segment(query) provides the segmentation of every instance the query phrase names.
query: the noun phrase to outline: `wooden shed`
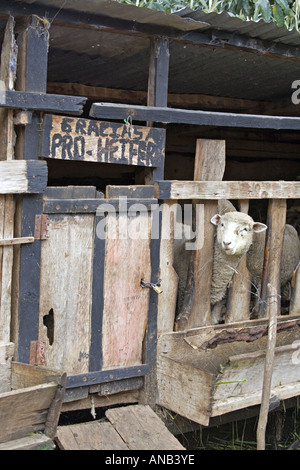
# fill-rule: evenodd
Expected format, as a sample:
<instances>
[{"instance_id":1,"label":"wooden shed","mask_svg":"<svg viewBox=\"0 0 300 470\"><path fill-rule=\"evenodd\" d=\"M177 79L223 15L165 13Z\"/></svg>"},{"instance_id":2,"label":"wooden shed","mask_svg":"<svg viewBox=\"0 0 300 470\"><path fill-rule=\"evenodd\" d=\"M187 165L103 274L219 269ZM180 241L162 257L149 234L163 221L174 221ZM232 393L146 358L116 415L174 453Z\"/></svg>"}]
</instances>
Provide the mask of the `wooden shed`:
<instances>
[{"instance_id":1,"label":"wooden shed","mask_svg":"<svg viewBox=\"0 0 300 470\"><path fill-rule=\"evenodd\" d=\"M163 406L197 423L208 425L212 417L260 404L268 328L268 282L276 287L276 296L280 296L279 271L284 225L286 221L299 231L300 161L300 92L300 33L277 27L274 23L243 21L226 15L186 9L171 15L106 0L91 1L29 0L14 2L3 0L0 6L1 67L0 226L0 339L7 351L0 361L0 373L9 384L11 361L47 367L67 374L64 410L133 403ZM259 318L250 318L249 289L242 289L238 273L230 287L225 324L213 325L209 314L214 232L210 220L220 199L230 199L242 210L268 224L262 293L262 307ZM300 395L299 369L300 323L300 277L295 265L289 304L278 308L277 342L271 394L282 400ZM184 309L176 313L178 277L174 269L174 227L168 223L171 212L187 204L202 208L204 243L193 251ZM238 269L246 276L246 263Z\"/></svg>"}]
</instances>

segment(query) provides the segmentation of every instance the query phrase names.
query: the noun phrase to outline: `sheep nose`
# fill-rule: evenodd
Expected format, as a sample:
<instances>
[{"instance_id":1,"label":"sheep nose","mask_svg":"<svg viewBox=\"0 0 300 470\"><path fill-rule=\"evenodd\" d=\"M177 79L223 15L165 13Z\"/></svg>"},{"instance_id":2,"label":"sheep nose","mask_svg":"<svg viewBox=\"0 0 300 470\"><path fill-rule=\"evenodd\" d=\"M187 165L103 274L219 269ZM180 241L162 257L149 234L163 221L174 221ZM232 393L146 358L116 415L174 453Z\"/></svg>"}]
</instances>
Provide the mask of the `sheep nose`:
<instances>
[{"instance_id":1,"label":"sheep nose","mask_svg":"<svg viewBox=\"0 0 300 470\"><path fill-rule=\"evenodd\" d=\"M225 249L231 247L229 246L233 243L231 241L227 242L223 241L223 246Z\"/></svg>"}]
</instances>

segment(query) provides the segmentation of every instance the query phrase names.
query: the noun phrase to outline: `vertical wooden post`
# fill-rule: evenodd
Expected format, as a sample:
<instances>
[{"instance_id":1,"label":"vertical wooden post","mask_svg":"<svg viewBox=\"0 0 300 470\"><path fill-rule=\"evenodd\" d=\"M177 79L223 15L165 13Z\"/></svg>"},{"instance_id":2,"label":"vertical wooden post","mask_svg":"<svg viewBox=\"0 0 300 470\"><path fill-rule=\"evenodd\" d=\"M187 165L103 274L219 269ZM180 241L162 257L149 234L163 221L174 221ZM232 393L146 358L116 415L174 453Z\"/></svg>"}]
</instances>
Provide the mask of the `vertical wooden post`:
<instances>
[{"instance_id":1,"label":"vertical wooden post","mask_svg":"<svg viewBox=\"0 0 300 470\"><path fill-rule=\"evenodd\" d=\"M166 107L168 98L168 85L169 63L169 43L168 38L156 38L151 41L150 50L150 57L148 83L148 88L147 105L149 106ZM162 164L160 168L154 168L156 169L140 167L136 169L136 184L153 184L154 181L163 180L164 178L164 165ZM151 122L147 122L147 125L151 127L154 124Z\"/></svg>"},{"instance_id":2,"label":"vertical wooden post","mask_svg":"<svg viewBox=\"0 0 300 470\"><path fill-rule=\"evenodd\" d=\"M215 227L210 222L211 218L217 211L217 201L194 201L194 206L196 211L201 210L201 203L204 209L201 218L203 217L202 225L203 240L200 239L197 247L192 253L188 276L186 294L183 309L178 318L176 325L177 330L197 327L211 324L210 292L212 275L214 240ZM195 161L194 178L195 181L217 181L222 180L225 169L225 141L199 139L197 141Z\"/></svg>"},{"instance_id":3,"label":"vertical wooden post","mask_svg":"<svg viewBox=\"0 0 300 470\"><path fill-rule=\"evenodd\" d=\"M261 292L261 305L259 315L261 318L266 316L268 301L268 296L267 285L270 284L280 297L280 286L281 255L282 251L284 234L286 219L286 200L282 199L270 199L268 208L267 225L268 226L265 253ZM279 300L277 303L277 313L279 316L281 307Z\"/></svg>"},{"instance_id":4,"label":"vertical wooden post","mask_svg":"<svg viewBox=\"0 0 300 470\"><path fill-rule=\"evenodd\" d=\"M16 285L19 280L19 304L14 307L18 314L15 329L19 332L18 339L18 362L29 363L30 342L38 339L39 299L40 264L41 254L41 240L36 240L33 244L21 246L18 255L20 259L20 266L19 273L16 273ZM17 80L16 86L18 90L45 93L47 84L47 61L49 34L47 24L43 22L36 16L26 18L25 25L20 26L18 41L19 53L18 57ZM20 159L33 159L38 157L40 118L39 112L32 115L32 122L19 130L16 150ZM25 196L19 202L18 211L19 217L18 224L19 236L34 236L35 215L42 213L42 195L36 196Z\"/></svg>"},{"instance_id":5,"label":"vertical wooden post","mask_svg":"<svg viewBox=\"0 0 300 470\"><path fill-rule=\"evenodd\" d=\"M8 343L10 339L11 305L12 289L13 261L13 246L5 246L0 248L0 338L4 343ZM2 98L5 99L5 90L13 90L15 78L15 66L17 58L17 50L14 33L14 19L9 16L4 35L1 56L0 74ZM0 160L12 160L14 157L14 139L13 110L0 109L0 120L1 128L0 143L1 150ZM14 199L12 195L0 196L0 238L13 238L14 234Z\"/></svg>"},{"instance_id":6,"label":"vertical wooden post","mask_svg":"<svg viewBox=\"0 0 300 470\"><path fill-rule=\"evenodd\" d=\"M271 284L268 284L267 289L269 301L268 304L268 314L269 320L268 339L264 370L261 405L257 430L257 450L265 450L265 436L268 417L272 378L277 332L277 305L280 304L276 289L273 288Z\"/></svg>"},{"instance_id":7,"label":"vertical wooden post","mask_svg":"<svg viewBox=\"0 0 300 470\"><path fill-rule=\"evenodd\" d=\"M162 231L160 247L160 272L159 276L163 281L163 295L160 295L158 299L158 335L164 333L173 331L175 318L176 304L178 281L178 276L173 266L174 258L174 234L177 202L165 200L163 205L162 216Z\"/></svg>"},{"instance_id":8,"label":"vertical wooden post","mask_svg":"<svg viewBox=\"0 0 300 470\"><path fill-rule=\"evenodd\" d=\"M300 262L299 262L293 274L292 283L291 287L292 289L290 305L289 314L292 315L299 315L300 313Z\"/></svg>"},{"instance_id":9,"label":"vertical wooden post","mask_svg":"<svg viewBox=\"0 0 300 470\"><path fill-rule=\"evenodd\" d=\"M237 270L239 271L234 274L229 292L226 312L225 323L248 320L249 318L249 309L251 289L250 278L251 277L247 266L247 256L244 255L239 264ZM249 207L249 200L239 200L239 209L241 212L248 213Z\"/></svg>"}]
</instances>

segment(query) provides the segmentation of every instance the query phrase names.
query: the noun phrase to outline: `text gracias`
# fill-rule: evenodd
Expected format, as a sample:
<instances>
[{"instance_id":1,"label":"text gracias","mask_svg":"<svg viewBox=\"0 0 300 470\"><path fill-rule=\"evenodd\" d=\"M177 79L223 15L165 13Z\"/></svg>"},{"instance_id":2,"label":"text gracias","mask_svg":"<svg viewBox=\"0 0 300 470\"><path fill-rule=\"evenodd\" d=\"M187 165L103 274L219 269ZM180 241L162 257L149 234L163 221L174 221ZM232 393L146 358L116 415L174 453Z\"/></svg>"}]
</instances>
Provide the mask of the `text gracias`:
<instances>
[{"instance_id":1,"label":"text gracias","mask_svg":"<svg viewBox=\"0 0 300 470\"><path fill-rule=\"evenodd\" d=\"M156 129L133 126L131 131L128 130L128 126L114 123L104 122L83 119L61 118L59 133L54 125L52 129L50 152L51 158L60 158L64 160L79 160L105 162L110 163L117 162L135 165L141 165L152 166L153 162L161 159L161 150L157 143Z\"/></svg>"}]
</instances>

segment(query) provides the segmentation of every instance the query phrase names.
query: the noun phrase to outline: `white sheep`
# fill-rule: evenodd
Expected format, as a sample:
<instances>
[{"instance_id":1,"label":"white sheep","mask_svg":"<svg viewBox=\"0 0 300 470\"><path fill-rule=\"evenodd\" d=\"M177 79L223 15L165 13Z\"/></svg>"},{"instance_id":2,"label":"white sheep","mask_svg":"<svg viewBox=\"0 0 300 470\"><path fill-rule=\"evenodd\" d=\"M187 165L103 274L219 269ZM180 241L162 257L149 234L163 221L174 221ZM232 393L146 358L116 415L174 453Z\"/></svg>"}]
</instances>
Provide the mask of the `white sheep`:
<instances>
[{"instance_id":1,"label":"white sheep","mask_svg":"<svg viewBox=\"0 0 300 470\"><path fill-rule=\"evenodd\" d=\"M251 282L260 290L263 267L265 240L267 225L254 221L249 215L237 211L229 201L219 201L218 213L212 217L211 221L217 228L214 246L214 251L211 292L212 323L219 323L222 319L222 312L228 287L243 255L247 253L247 265L251 275ZM283 250L281 268L281 284L282 288L291 280L292 273L299 261L300 255L300 244L297 232L291 225L286 225L284 236ZM188 257L188 253L183 254L184 241L175 248L175 259L174 266L179 276L179 310L182 306L184 295L183 291L187 272L187 262L183 260L183 256ZM245 286L250 289L250 284L245 279Z\"/></svg>"}]
</instances>

